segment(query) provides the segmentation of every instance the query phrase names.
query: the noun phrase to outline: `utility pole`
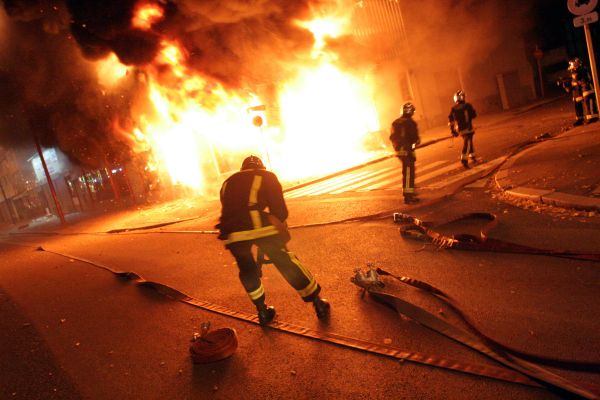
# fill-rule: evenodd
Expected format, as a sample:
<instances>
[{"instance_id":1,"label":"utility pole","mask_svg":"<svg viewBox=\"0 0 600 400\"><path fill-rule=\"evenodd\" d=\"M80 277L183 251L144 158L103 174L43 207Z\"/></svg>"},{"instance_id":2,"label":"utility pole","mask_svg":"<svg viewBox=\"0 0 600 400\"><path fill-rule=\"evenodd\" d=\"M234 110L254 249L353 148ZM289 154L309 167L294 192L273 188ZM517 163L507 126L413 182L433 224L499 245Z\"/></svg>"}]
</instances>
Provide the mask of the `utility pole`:
<instances>
[{"instance_id":1,"label":"utility pole","mask_svg":"<svg viewBox=\"0 0 600 400\"><path fill-rule=\"evenodd\" d=\"M62 225L66 225L66 222L62 208L58 200L55 189L54 185L47 167L39 141L38 137L34 134L34 138L36 146L45 174L55 205L57 212L59 218Z\"/></svg>"},{"instance_id":2,"label":"utility pole","mask_svg":"<svg viewBox=\"0 0 600 400\"><path fill-rule=\"evenodd\" d=\"M12 225L13 224L17 223L16 222L11 209L10 205L6 196L4 188L1 181L1 176L0 179L0 189L2 193L3 198L6 205L7 210L11 220Z\"/></svg>"},{"instance_id":3,"label":"utility pole","mask_svg":"<svg viewBox=\"0 0 600 400\"><path fill-rule=\"evenodd\" d=\"M592 40L589 25L588 23L584 23L584 31L586 39L587 48L590 61L590 67L593 81L596 100L596 108L600 103L600 95L598 89L598 76Z\"/></svg>"},{"instance_id":4,"label":"utility pole","mask_svg":"<svg viewBox=\"0 0 600 400\"><path fill-rule=\"evenodd\" d=\"M543 99L545 97L543 75L541 65L541 60L543 56L543 53L541 49L536 45L536 47L533 54L536 60L538 76L540 88L540 94Z\"/></svg>"}]
</instances>

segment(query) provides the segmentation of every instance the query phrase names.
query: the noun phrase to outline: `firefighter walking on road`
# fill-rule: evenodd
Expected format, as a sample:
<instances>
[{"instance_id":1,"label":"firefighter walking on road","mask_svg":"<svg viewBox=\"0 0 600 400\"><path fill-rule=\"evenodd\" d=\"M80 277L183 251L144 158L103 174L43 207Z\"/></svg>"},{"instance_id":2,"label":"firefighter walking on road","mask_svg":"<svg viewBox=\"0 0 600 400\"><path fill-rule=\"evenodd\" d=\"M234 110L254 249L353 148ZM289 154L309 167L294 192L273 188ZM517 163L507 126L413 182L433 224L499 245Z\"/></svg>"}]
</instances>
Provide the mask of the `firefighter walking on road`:
<instances>
[{"instance_id":1,"label":"firefighter walking on road","mask_svg":"<svg viewBox=\"0 0 600 400\"><path fill-rule=\"evenodd\" d=\"M249 156L244 160L240 171L235 173L223 183L220 194L222 209L220 220L216 227L220 230L219 239L224 240L227 248L235 258L239 269L239 278L250 299L256 306L260 325L270 324L275 316L275 308L265 304L265 291L261 280L262 272L252 252L254 245L267 256L287 281L297 292L305 302L312 302L319 319L326 319L330 312L330 304L319 296L321 288L311 273L286 246L290 238L286 222L288 211L283 195L282 188L275 174L267 170L259 157Z\"/></svg>"},{"instance_id":2,"label":"firefighter walking on road","mask_svg":"<svg viewBox=\"0 0 600 400\"><path fill-rule=\"evenodd\" d=\"M403 189L404 202L407 204L415 203L419 201L415 193L415 163L416 161L415 148L420 142L417 124L412 118L415 111L415 107L412 103L408 102L403 105L402 116L392 122L390 139L397 156L402 163Z\"/></svg>"},{"instance_id":3,"label":"firefighter walking on road","mask_svg":"<svg viewBox=\"0 0 600 400\"><path fill-rule=\"evenodd\" d=\"M449 121L448 124L452 134L455 138L460 135L463 139L463 146L461 154L461 163L465 168L469 168L469 160L475 163L477 162L473 142L473 137L475 132L471 121L477 116L476 112L472 105L466 101L465 94L462 90L458 90L453 97L455 104L451 109L448 117Z\"/></svg>"},{"instance_id":4,"label":"firefighter walking on road","mask_svg":"<svg viewBox=\"0 0 600 400\"><path fill-rule=\"evenodd\" d=\"M595 92L587 70L579 58L575 58L569 61L568 70L571 76L570 80L567 78L557 81L567 93L571 93L576 115L576 119L573 125L578 126L584 123L589 123L598 120L598 111L595 96Z\"/></svg>"}]
</instances>

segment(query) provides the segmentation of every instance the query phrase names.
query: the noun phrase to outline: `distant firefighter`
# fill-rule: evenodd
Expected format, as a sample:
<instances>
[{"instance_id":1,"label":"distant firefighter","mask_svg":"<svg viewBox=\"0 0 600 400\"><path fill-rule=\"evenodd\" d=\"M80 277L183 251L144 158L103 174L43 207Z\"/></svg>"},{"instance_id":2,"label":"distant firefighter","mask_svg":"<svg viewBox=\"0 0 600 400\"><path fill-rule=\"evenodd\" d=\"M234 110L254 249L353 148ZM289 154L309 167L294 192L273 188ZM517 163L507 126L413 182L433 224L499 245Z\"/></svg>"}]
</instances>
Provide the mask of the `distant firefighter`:
<instances>
[{"instance_id":1,"label":"distant firefighter","mask_svg":"<svg viewBox=\"0 0 600 400\"><path fill-rule=\"evenodd\" d=\"M470 159L473 163L477 163L473 142L473 137L475 132L472 124L472 120L477 117L476 112L472 105L465 100L465 94L462 90L458 90L453 97L455 104L451 109L448 117L451 134L456 137L460 135L463 139L463 146L460 159L462 164L465 168L469 168L468 162Z\"/></svg>"},{"instance_id":2,"label":"distant firefighter","mask_svg":"<svg viewBox=\"0 0 600 400\"><path fill-rule=\"evenodd\" d=\"M415 163L416 161L415 148L420 142L417 124L412 117L415 111L415 107L412 103L408 102L403 105L401 117L393 121L391 128L390 142L391 141L397 156L402 163L403 189L404 202L407 204L415 203L419 201L415 193Z\"/></svg>"},{"instance_id":3,"label":"distant firefighter","mask_svg":"<svg viewBox=\"0 0 600 400\"><path fill-rule=\"evenodd\" d=\"M575 111L576 119L574 123L575 126L585 123L589 123L598 120L598 113L593 85L590 78L587 70L579 58L575 58L569 61L568 70L570 74L570 78L561 79L556 83L562 86L567 93L571 93Z\"/></svg>"},{"instance_id":4,"label":"distant firefighter","mask_svg":"<svg viewBox=\"0 0 600 400\"><path fill-rule=\"evenodd\" d=\"M286 221L289 213L284 199L281 185L274 173L267 171L260 158L250 155L243 162L240 171L232 175L223 183L220 194L222 208L220 222L216 227L220 230L219 239L224 240L227 248L235 258L239 271L239 278L249 297L256 307L260 324L265 325L270 323L275 316L275 308L265 304L265 292L261 279L261 269L252 252L254 245L267 256L287 281L297 292L305 302L312 302L319 319L326 319L330 312L330 304L319 296L321 288L311 273L287 247L286 243L290 239Z\"/></svg>"}]
</instances>

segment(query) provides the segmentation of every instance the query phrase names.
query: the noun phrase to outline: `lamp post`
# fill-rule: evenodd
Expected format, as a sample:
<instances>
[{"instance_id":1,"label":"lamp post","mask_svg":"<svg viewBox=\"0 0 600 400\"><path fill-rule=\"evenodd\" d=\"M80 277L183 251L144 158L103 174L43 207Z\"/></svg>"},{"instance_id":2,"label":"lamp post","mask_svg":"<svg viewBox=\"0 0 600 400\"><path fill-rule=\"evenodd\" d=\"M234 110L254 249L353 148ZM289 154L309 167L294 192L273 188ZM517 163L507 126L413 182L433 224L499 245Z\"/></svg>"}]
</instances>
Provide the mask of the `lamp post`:
<instances>
[{"instance_id":1,"label":"lamp post","mask_svg":"<svg viewBox=\"0 0 600 400\"><path fill-rule=\"evenodd\" d=\"M264 133L263 126L264 121L262 115L255 115L252 120L252 124L259 129L260 134L262 143L267 160L267 162L269 169L272 169L272 165L271 162L268 148ZM267 110L265 105L260 105L258 106L250 107L246 110L249 112L259 112Z\"/></svg>"},{"instance_id":2,"label":"lamp post","mask_svg":"<svg viewBox=\"0 0 600 400\"><path fill-rule=\"evenodd\" d=\"M11 209L10 205L6 196L5 191L0 178L0 190L2 194L4 200L3 201L6 205L7 210L11 220L12 225L13 224L17 223L16 222Z\"/></svg>"},{"instance_id":3,"label":"lamp post","mask_svg":"<svg viewBox=\"0 0 600 400\"><path fill-rule=\"evenodd\" d=\"M62 208L58 200L55 189L54 185L49 172L42 152L38 137L34 135L35 144L40 158L51 193L54 201L58 216L62 225L65 225L66 223Z\"/></svg>"},{"instance_id":4,"label":"lamp post","mask_svg":"<svg viewBox=\"0 0 600 400\"><path fill-rule=\"evenodd\" d=\"M541 65L541 60L543 56L543 53L541 49L536 45L536 47L533 53L534 56L536 60L538 76L539 80L540 92L541 97L543 98L545 97L544 86L542 70Z\"/></svg>"}]
</instances>

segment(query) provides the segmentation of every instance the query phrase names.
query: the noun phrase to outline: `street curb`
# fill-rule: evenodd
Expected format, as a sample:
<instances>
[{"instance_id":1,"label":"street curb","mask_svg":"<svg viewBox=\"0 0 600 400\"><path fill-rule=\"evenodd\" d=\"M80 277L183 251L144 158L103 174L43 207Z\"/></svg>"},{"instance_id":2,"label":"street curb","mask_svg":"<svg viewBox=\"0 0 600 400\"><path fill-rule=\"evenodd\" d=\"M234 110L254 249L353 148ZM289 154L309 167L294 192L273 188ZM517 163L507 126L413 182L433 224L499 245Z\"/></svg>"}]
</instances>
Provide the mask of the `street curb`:
<instances>
[{"instance_id":1,"label":"street curb","mask_svg":"<svg viewBox=\"0 0 600 400\"><path fill-rule=\"evenodd\" d=\"M502 192L510 197L517 199L524 199L534 201L538 203L556 206L565 208L569 208L586 211L600 211L600 199L591 198L559 192L557 192L553 189L540 189L525 187L519 187L512 189L506 187L502 187L496 178L496 185Z\"/></svg>"},{"instance_id":2,"label":"street curb","mask_svg":"<svg viewBox=\"0 0 600 400\"><path fill-rule=\"evenodd\" d=\"M567 208L573 208L581 210L592 211L600 211L600 199L596 199L590 198L558 192L554 192L541 198L543 203L562 207Z\"/></svg>"},{"instance_id":3,"label":"street curb","mask_svg":"<svg viewBox=\"0 0 600 400\"><path fill-rule=\"evenodd\" d=\"M513 165L515 161L527 154L527 152L535 148L535 145L527 148L507 161L495 175L494 180L497 188L510 197L517 199L524 199L533 201L538 203L586 211L600 211L600 199L558 192L554 189L543 189L519 186L515 188L510 179L508 169Z\"/></svg>"}]
</instances>

